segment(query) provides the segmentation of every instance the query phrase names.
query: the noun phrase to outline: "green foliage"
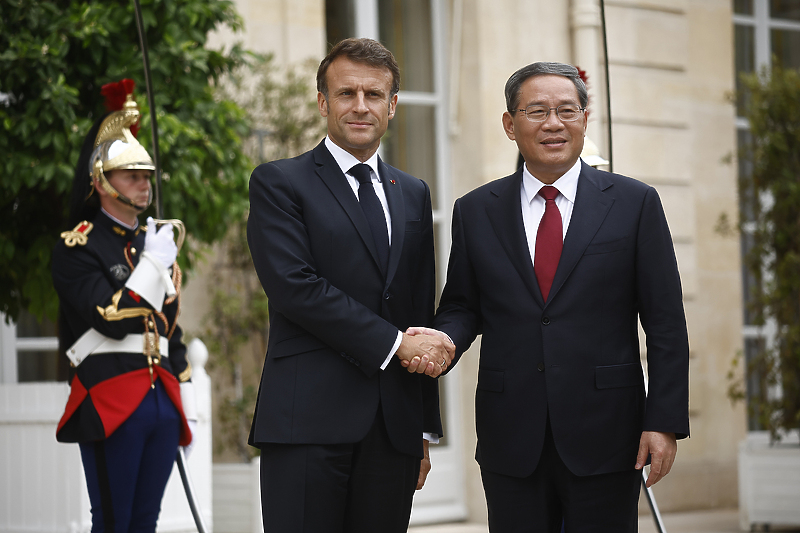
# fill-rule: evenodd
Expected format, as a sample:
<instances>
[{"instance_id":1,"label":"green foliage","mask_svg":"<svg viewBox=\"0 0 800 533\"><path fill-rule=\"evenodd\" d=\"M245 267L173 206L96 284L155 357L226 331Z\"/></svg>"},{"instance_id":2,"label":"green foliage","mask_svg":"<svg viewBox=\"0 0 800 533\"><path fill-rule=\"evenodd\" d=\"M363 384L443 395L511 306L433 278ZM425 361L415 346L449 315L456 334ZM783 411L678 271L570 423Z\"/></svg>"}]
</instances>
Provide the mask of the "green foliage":
<instances>
[{"instance_id":1,"label":"green foliage","mask_svg":"<svg viewBox=\"0 0 800 533\"><path fill-rule=\"evenodd\" d=\"M763 343L759 352L745 370L747 391L743 382L734 383L730 390L730 397L743 399L746 392L753 410L761 426L769 429L774 438L779 438L782 431L800 428L800 71L773 66L772 70L742 76L742 82L748 96L745 111L751 127L752 142L747 152L739 155L752 163L752 172L740 177L740 203L749 211L755 227L751 249L745 258L746 265L755 280L752 309L757 324L773 323L777 326L774 342Z\"/></svg>"},{"instance_id":2,"label":"green foliage","mask_svg":"<svg viewBox=\"0 0 800 533\"><path fill-rule=\"evenodd\" d=\"M2 178L0 182L0 310L14 320L22 309L54 319L58 304L50 276L50 254L59 235L65 228L72 180L82 141L93 122L105 112L99 87L126 77L137 82L135 97L142 113L139 141L151 152L151 126L133 2L119 2L0 0L0 145ZM202 244L221 240L231 221L239 220L247 205L247 181L252 165L242 148L242 138L250 132L245 113L235 102L218 96L214 89L222 77L247 63L252 56L236 45L227 50L207 49L207 33L222 26L237 32L242 24L230 0L142 0L142 8L147 37L158 124L165 216L184 220L190 237L179 258L185 269L193 266Z\"/></svg>"},{"instance_id":3,"label":"green foliage","mask_svg":"<svg viewBox=\"0 0 800 533\"><path fill-rule=\"evenodd\" d=\"M257 450L246 445L255 405L260 376L266 350L268 333L268 303L255 272L246 238L246 214L231 225L211 274L212 298L210 311L205 318L205 330L201 336L209 347L208 369L214 378L216 403L214 445L216 455L231 450L243 462L249 461ZM307 62L298 67L278 68L271 57L260 58L250 66L239 69L222 84L221 93L247 111L254 129L245 144L251 157L259 162L295 156L313 147L325 135L325 123L318 112L312 83L315 63Z\"/></svg>"}]
</instances>

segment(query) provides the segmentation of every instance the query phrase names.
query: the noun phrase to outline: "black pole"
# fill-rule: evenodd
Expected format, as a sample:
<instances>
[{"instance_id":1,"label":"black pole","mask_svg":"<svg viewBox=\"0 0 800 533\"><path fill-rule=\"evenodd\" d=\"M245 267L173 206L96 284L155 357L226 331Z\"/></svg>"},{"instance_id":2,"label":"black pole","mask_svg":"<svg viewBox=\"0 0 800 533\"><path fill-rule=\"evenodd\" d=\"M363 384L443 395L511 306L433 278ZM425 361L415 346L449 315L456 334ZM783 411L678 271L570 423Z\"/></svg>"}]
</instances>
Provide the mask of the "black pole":
<instances>
[{"instance_id":1,"label":"black pole","mask_svg":"<svg viewBox=\"0 0 800 533\"><path fill-rule=\"evenodd\" d=\"M159 160L159 149L156 111L150 74L148 50L141 9L139 0L134 0L136 21L140 40L140 45L142 53L147 97L150 110L154 165L156 178L155 187L155 196L156 218L163 219L163 208L161 190L161 176ZM179 447L176 456L176 461L190 508L199 533L207 533L203 519L198 506L196 496L191 481L183 448Z\"/></svg>"},{"instance_id":2,"label":"black pole","mask_svg":"<svg viewBox=\"0 0 800 533\"><path fill-rule=\"evenodd\" d=\"M153 157L155 169L155 206L157 219L163 219L163 208L161 190L161 173L159 161L159 149L156 110L153 94L146 36L144 29L144 24L139 0L134 0L135 10L135 14L143 60L146 89L147 96L150 113L153 150Z\"/></svg>"},{"instance_id":3,"label":"black pole","mask_svg":"<svg viewBox=\"0 0 800 533\"><path fill-rule=\"evenodd\" d=\"M198 506L197 499L189 474L187 461L183 447L179 447L176 457L176 461L192 515L199 533L207 533L201 512Z\"/></svg>"},{"instance_id":4,"label":"black pole","mask_svg":"<svg viewBox=\"0 0 800 533\"><path fill-rule=\"evenodd\" d=\"M606 97L607 111L607 135L608 151L609 171L613 173L613 151L612 136L611 113L610 82L607 37L606 22L604 0L600 0L600 6L602 29L603 47L605 71Z\"/></svg>"}]
</instances>

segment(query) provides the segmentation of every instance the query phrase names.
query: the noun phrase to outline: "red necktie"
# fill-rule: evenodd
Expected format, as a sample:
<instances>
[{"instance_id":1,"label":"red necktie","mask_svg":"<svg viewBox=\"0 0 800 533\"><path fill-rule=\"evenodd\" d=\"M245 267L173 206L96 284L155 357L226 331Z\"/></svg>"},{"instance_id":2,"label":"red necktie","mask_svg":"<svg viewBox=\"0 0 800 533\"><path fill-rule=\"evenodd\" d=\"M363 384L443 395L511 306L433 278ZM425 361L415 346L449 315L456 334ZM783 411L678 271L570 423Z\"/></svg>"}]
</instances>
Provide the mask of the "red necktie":
<instances>
[{"instance_id":1,"label":"red necktie","mask_svg":"<svg viewBox=\"0 0 800 533\"><path fill-rule=\"evenodd\" d=\"M546 204L544 213L537 232L535 247L534 269L543 298L547 301L563 247L563 240L562 219L555 200L559 193L557 188L550 186L543 186L538 193L545 198Z\"/></svg>"}]
</instances>

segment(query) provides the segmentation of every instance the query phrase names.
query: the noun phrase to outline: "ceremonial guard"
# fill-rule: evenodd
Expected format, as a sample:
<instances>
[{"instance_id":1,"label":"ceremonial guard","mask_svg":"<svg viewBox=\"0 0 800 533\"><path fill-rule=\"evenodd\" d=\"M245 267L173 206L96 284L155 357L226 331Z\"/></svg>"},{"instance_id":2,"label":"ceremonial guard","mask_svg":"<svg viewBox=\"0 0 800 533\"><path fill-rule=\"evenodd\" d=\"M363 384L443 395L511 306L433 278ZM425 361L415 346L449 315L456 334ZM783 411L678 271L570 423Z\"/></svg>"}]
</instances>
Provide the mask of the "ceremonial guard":
<instances>
[{"instance_id":1,"label":"ceremonial guard","mask_svg":"<svg viewBox=\"0 0 800 533\"><path fill-rule=\"evenodd\" d=\"M139 110L132 98L133 81L125 80L102 87L109 113L96 122L85 139L75 173L70 214L72 231L63 232L53 254L53 281L60 299L59 345L70 361L70 397L56 431L58 442L79 442L91 504L93 532L155 532L161 501L179 446L190 445L196 411L182 331L176 322L180 306L180 271L175 261L178 250L170 223L157 228L150 217L145 228L136 217L150 205L152 197L151 176L155 168L150 155L136 139Z\"/></svg>"}]
</instances>

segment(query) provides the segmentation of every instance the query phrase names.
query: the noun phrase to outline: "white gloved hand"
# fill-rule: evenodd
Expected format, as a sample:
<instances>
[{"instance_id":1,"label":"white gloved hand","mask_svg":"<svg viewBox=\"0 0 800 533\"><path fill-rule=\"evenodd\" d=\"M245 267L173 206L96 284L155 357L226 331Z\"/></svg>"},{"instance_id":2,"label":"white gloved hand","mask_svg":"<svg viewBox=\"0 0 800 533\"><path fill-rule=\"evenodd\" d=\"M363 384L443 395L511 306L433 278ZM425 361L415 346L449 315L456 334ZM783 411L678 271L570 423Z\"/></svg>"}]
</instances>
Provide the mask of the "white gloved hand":
<instances>
[{"instance_id":1,"label":"white gloved hand","mask_svg":"<svg viewBox=\"0 0 800 533\"><path fill-rule=\"evenodd\" d=\"M165 269L169 269L175 261L177 256L177 246L174 241L173 224L167 223L157 230L152 217L148 217L147 222L148 230L146 233L144 251L155 258L162 264Z\"/></svg>"},{"instance_id":2,"label":"white gloved hand","mask_svg":"<svg viewBox=\"0 0 800 533\"><path fill-rule=\"evenodd\" d=\"M183 447L184 449L184 454L187 461L194 446L196 441L197 429L197 420L191 419L187 419L188 424L192 438L189 444Z\"/></svg>"}]
</instances>

